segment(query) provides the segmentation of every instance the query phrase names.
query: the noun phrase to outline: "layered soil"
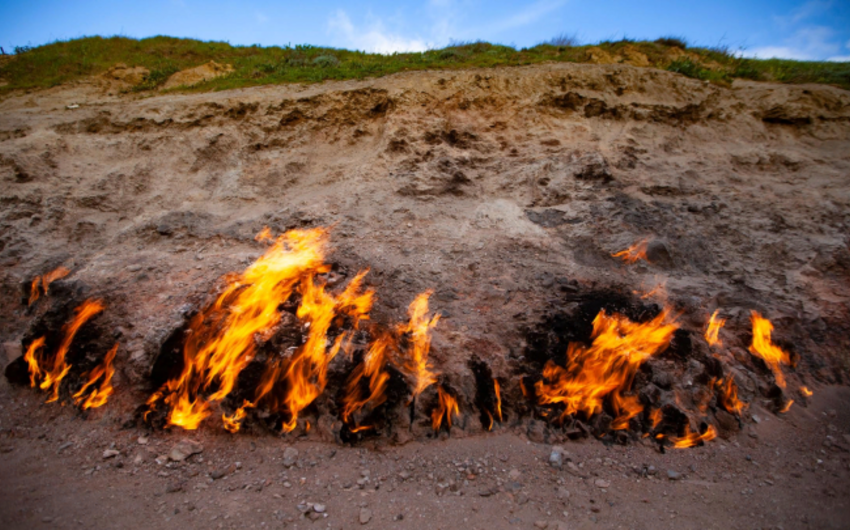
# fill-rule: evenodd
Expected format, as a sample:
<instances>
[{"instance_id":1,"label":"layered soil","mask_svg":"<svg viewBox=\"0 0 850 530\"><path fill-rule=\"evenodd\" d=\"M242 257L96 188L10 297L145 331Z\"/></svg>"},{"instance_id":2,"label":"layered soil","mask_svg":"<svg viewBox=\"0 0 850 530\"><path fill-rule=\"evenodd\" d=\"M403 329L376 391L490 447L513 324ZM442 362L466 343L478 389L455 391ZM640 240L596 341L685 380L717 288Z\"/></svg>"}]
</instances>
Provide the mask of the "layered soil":
<instances>
[{"instance_id":1,"label":"layered soil","mask_svg":"<svg viewBox=\"0 0 850 530\"><path fill-rule=\"evenodd\" d=\"M3 383L4 480L14 492L3 500L3 511L22 528L35 522L104 524L101 497L79 493L74 483L128 490L137 483L145 508L113 520L125 527L145 513L154 526L173 524L177 502L160 496L175 478L185 483L176 494L208 508L180 512L195 526L253 523L311 525L295 501L338 503L349 511L326 519L342 528L357 524L354 505L397 502L428 518L430 505L446 528L468 521L501 525L527 527L537 521L636 527L705 525L841 527L847 510L847 424L840 421L850 357L850 93L836 88L739 82L727 89L666 72L621 65L552 64L476 71L406 73L373 80L256 88L207 94L123 96L90 82L8 97L0 103L0 177L3 181L0 245L0 338L11 363L35 325L76 297L101 297L108 307L96 324L104 342L119 341L115 394L106 407L80 418L28 389ZM215 425L190 434L204 441L203 460L163 467L151 459L133 460L142 426L120 430L151 392L151 371L166 339L209 299L225 273L241 270L264 252L253 236L266 225L276 232L298 227L333 226L331 261L345 276L369 267L368 284L378 292L372 320L389 323L405 320L407 306L420 291L433 290L431 309L442 314L432 345L433 365L461 392L464 421L439 441L419 433L334 449L332 429L317 429L303 440L280 440L260 430L233 437ZM718 308L728 319L717 356L733 373L749 406L741 424L725 429L726 440L671 455L644 441L610 448L592 439L565 447L593 471L570 472L547 465L551 443L565 443L564 436L519 413L489 435L475 419L473 356L510 385L506 408L520 411L518 375L533 353L541 327L573 312L584 293L614 292L638 298L660 284L690 339L699 359L658 360L683 382L710 352L700 335L710 312ZM775 339L793 354L785 395L797 401L785 417L768 398L773 375L748 352L751 309L772 319ZM238 459L244 467L230 474L268 479L257 500L235 501L237 495L207 474ZM73 272L30 308L26 302L32 278L63 264ZM467 459L486 459L493 490L482 498L478 472L440 475L437 466ZM340 466L356 474L365 465L392 487L345 487ZM285 441L316 457L293 472L275 461ZM650 241L650 260L630 265L610 255L644 238ZM412 512L400 521L390 509L366 524L424 527ZM291 520L245 515L266 502L280 502ZM154 431L154 453L166 452L184 433ZM794 503L808 487L820 492L828 475L830 491L820 504ZM416 487L396 477L409 462L417 466ZM80 498L62 507L46 501L55 493ZM668 486L667 468L688 475L683 483ZM662 480L634 473L645 464L658 468ZM114 442L122 455L100 462L102 452ZM671 510L690 515L687 523L665 518ZM578 480L568 501L554 496ZM302 477L317 488L289 490ZM804 384L816 394L808 401L799 391ZM59 449L37 439L73 444ZM45 507L78 512L68 518ZM513 505L524 491L530 502ZM752 463L770 461L768 472ZM661 502L662 512L643 504Z\"/></svg>"}]
</instances>

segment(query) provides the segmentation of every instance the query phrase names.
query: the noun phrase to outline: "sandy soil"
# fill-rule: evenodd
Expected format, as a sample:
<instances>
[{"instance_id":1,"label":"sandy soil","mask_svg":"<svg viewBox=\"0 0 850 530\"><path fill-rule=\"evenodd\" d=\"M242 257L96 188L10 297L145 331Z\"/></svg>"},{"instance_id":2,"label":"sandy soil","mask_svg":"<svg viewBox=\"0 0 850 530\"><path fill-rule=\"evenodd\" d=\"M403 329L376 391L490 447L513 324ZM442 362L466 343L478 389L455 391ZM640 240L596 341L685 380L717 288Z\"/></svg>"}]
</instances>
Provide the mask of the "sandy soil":
<instances>
[{"instance_id":1,"label":"sandy soil","mask_svg":"<svg viewBox=\"0 0 850 530\"><path fill-rule=\"evenodd\" d=\"M0 214L0 335L8 363L20 355L21 341L58 300L80 292L107 300L97 330L119 343L115 394L107 407L82 417L31 392L2 382L2 515L16 527L50 525L125 526L357 526L361 506L373 511L368 526L433 527L532 527L537 521L608 527L846 527L848 522L847 381L850 354L850 93L830 87L742 83L726 89L665 72L622 66L559 64L477 71L408 73L374 80L257 88L211 94L130 96L91 82L10 97L0 102L0 176L3 186ZM234 437L212 426L190 434L206 449L182 463L156 464L185 433L120 428L151 392L148 376L163 342L208 295L223 274L243 268L263 252L252 236L265 226L277 229L333 224L334 261L347 274L370 266L369 283L379 293L373 320L400 321L416 293L433 288L432 308L445 316L435 330L432 359L468 400L475 383L466 363L476 354L499 376L513 381L526 349L527 331L566 303L565 292L597 288L644 292L661 282L683 325L697 334L715 307L729 317L720 356L735 372L744 399L751 403L741 432L688 451L661 454L651 445L606 446L596 440L564 444L577 468L548 466L551 445L564 437L531 433L527 417L486 433L471 420L438 441L421 435L342 448L318 430L303 440L246 433ZM747 353L750 309L766 314L798 361L788 372L788 396L798 400L786 416L776 416L764 398L770 374ZM23 299L30 279L61 264L74 272L30 310ZM652 239L655 259L629 266L610 256L642 238ZM297 506L300 501L327 504L327 511L306 522ZM293 468L282 464L284 446L300 450ZM240 461L241 468L216 481L208 475ZM802 384L816 392L809 403L797 392ZM655 465L656 479L633 471ZM668 468L684 475L684 480L668 480ZM102 459L113 442L120 455ZM365 469L371 480L356 484Z\"/></svg>"}]
</instances>

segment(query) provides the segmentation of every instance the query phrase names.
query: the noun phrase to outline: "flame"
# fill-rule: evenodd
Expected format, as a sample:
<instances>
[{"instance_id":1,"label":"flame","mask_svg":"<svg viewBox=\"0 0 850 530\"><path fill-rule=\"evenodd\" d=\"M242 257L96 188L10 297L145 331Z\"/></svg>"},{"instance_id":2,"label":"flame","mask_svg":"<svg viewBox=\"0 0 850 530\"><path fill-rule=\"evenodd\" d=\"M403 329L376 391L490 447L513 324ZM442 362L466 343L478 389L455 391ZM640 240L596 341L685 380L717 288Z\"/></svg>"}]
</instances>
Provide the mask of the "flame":
<instances>
[{"instance_id":1,"label":"flame","mask_svg":"<svg viewBox=\"0 0 850 530\"><path fill-rule=\"evenodd\" d=\"M91 408L97 408L103 405L107 402L109 396L113 394L113 388L111 384L111 380L115 372L113 364L119 346L117 342L107 353L102 364L94 368L91 372L87 374L88 380L79 391L72 396L74 403L79 405L82 401L81 409L84 410ZM101 377L103 378L99 387L95 389L86 397L84 395L86 390L97 382Z\"/></svg>"},{"instance_id":2,"label":"flame","mask_svg":"<svg viewBox=\"0 0 850 530\"><path fill-rule=\"evenodd\" d=\"M43 376L43 372L38 364L37 353L44 347L45 341L45 337L39 337L30 344L24 357L24 359L27 363L30 376L31 387L35 387L38 380Z\"/></svg>"},{"instance_id":3,"label":"flame","mask_svg":"<svg viewBox=\"0 0 850 530\"><path fill-rule=\"evenodd\" d=\"M642 259L648 261L646 254L648 239L643 239L626 249L616 253L612 254L612 257L618 257L627 263L632 264Z\"/></svg>"},{"instance_id":4,"label":"flame","mask_svg":"<svg viewBox=\"0 0 850 530\"><path fill-rule=\"evenodd\" d=\"M500 386L497 380L495 378L493 379L494 385L494 390L496 402L495 410L497 419L501 423L503 420L501 404Z\"/></svg>"},{"instance_id":5,"label":"flame","mask_svg":"<svg viewBox=\"0 0 850 530\"><path fill-rule=\"evenodd\" d=\"M343 399L342 421L348 425L353 414L360 410L368 404L373 409L379 406L386 401L385 392L390 378L389 374L385 369L387 351L394 343L393 339L389 334L382 335L371 345L362 362L357 366L349 377L346 386L346 393ZM364 390L361 383L364 377L368 377L368 395ZM353 427L350 432L358 432Z\"/></svg>"},{"instance_id":6,"label":"flame","mask_svg":"<svg viewBox=\"0 0 850 530\"><path fill-rule=\"evenodd\" d=\"M488 418L488 423L487 430L491 432L494 424L494 420L493 416L490 412L485 410L485 412Z\"/></svg>"},{"instance_id":7,"label":"flame","mask_svg":"<svg viewBox=\"0 0 850 530\"><path fill-rule=\"evenodd\" d=\"M327 333L334 319L340 314L346 314L352 317L355 323L362 319L368 318L367 313L371 309L373 292L359 293L360 287L366 270L355 277L338 297L326 292L323 285L315 285L313 278L309 278L302 286L302 302L297 313L298 317L306 320L310 323L309 334L306 342L296 353L288 365L285 376L289 391L283 401L291 418L283 424L283 432L291 432L296 426L299 412L311 404L324 390L326 383L327 369L330 362L338 353L343 341L348 336L348 332L339 335L329 350L327 346Z\"/></svg>"},{"instance_id":8,"label":"flame","mask_svg":"<svg viewBox=\"0 0 850 530\"><path fill-rule=\"evenodd\" d=\"M715 346L722 347L722 340L719 339L719 330L725 325L726 319L722 318L718 318L718 314L719 310L715 310L709 320L707 328L705 332L705 338L709 346Z\"/></svg>"},{"instance_id":9,"label":"flame","mask_svg":"<svg viewBox=\"0 0 850 530\"><path fill-rule=\"evenodd\" d=\"M738 399L738 389L732 376L728 376L725 380L719 380L718 385L720 392L718 396L720 404L727 412L734 414L740 415L746 405Z\"/></svg>"},{"instance_id":10,"label":"flame","mask_svg":"<svg viewBox=\"0 0 850 530\"><path fill-rule=\"evenodd\" d=\"M440 430L442 423L444 417L447 425L446 426L450 429L452 425L452 416L459 416L459 407L456 399L441 386L438 389L438 404L432 412L431 416L432 420L432 427L435 432Z\"/></svg>"},{"instance_id":11,"label":"flame","mask_svg":"<svg viewBox=\"0 0 850 530\"><path fill-rule=\"evenodd\" d=\"M716 430L713 425L709 425L706 431L702 434L690 431L690 426L686 424L685 429L685 435L680 438L671 438L675 448L687 448L692 447L701 442L706 442L716 438L717 434Z\"/></svg>"},{"instance_id":12,"label":"flame","mask_svg":"<svg viewBox=\"0 0 850 530\"><path fill-rule=\"evenodd\" d=\"M67 374L72 366L65 362L65 358L75 335L80 328L91 318L102 311L105 307L101 300L86 300L76 309L74 318L63 327L64 337L56 354L53 361L53 368L48 372L44 373L44 379L39 385L42 390L53 389L47 401L49 403L58 400L59 388L62 380Z\"/></svg>"},{"instance_id":13,"label":"flame","mask_svg":"<svg viewBox=\"0 0 850 530\"><path fill-rule=\"evenodd\" d=\"M663 418L662 410L659 408L651 410L649 414L649 418L651 422L651 429L655 429L660 423Z\"/></svg>"},{"instance_id":14,"label":"flame","mask_svg":"<svg viewBox=\"0 0 850 530\"><path fill-rule=\"evenodd\" d=\"M802 386L800 389L801 393L806 397L811 397L813 394L813 392L809 390L806 386Z\"/></svg>"},{"instance_id":15,"label":"flame","mask_svg":"<svg viewBox=\"0 0 850 530\"><path fill-rule=\"evenodd\" d=\"M418 295L409 307L409 323L399 327L398 331L402 334L409 333L411 346L409 352L409 357L405 362L402 368L413 381L412 400L428 387L436 382L437 373L432 371L432 366L428 360L431 339L430 331L438 322L441 315L438 314L429 319L427 316L428 312L428 300L432 291L427 291Z\"/></svg>"},{"instance_id":16,"label":"flame","mask_svg":"<svg viewBox=\"0 0 850 530\"><path fill-rule=\"evenodd\" d=\"M41 292L46 295L50 284L54 281L61 279L70 274L70 270L61 266L41 276L36 276L32 281L28 305L32 305L40 296Z\"/></svg>"},{"instance_id":17,"label":"flame","mask_svg":"<svg viewBox=\"0 0 850 530\"><path fill-rule=\"evenodd\" d=\"M791 407L795 401L792 399L785 403L785 404L779 412L783 414L788 412L788 411Z\"/></svg>"},{"instance_id":18,"label":"flame","mask_svg":"<svg viewBox=\"0 0 850 530\"><path fill-rule=\"evenodd\" d=\"M293 230L278 237L262 256L241 274L229 276L227 286L214 303L191 320L189 327L191 332L184 346L184 366L180 376L168 382L148 400L149 408L153 409L161 398L171 407L166 422L190 430L196 429L211 412L208 401L220 401L232 390L238 376L254 357L257 341L267 336L280 321L281 316L278 307L288 300L301 279L312 285L312 275L323 270L324 249L327 243L327 232L319 228L308 230ZM216 389L207 399L202 396L202 392ZM320 340L314 337L311 345L316 346Z\"/></svg>"},{"instance_id":19,"label":"flame","mask_svg":"<svg viewBox=\"0 0 850 530\"><path fill-rule=\"evenodd\" d=\"M274 238L270 228L266 226L254 237L254 240L258 242L273 242Z\"/></svg>"},{"instance_id":20,"label":"flame","mask_svg":"<svg viewBox=\"0 0 850 530\"><path fill-rule=\"evenodd\" d=\"M768 364L775 377L776 383L779 387L784 389L787 385L781 369L781 363L790 364L790 359L788 354L772 342L771 337L773 326L769 320L764 318L756 311L752 311L751 317L753 328L753 335L752 344L749 349L752 354L761 358Z\"/></svg>"},{"instance_id":21,"label":"flame","mask_svg":"<svg viewBox=\"0 0 850 530\"><path fill-rule=\"evenodd\" d=\"M610 402L615 414L614 428L624 428L630 419L643 409L636 397L621 395L630 389L637 369L648 358L667 347L678 326L670 316L670 311L666 309L655 318L645 323L636 323L619 314L608 315L602 310L593 321L592 344L588 347L574 343L569 344L567 355L568 361L565 369L550 361L544 366L543 379L535 384L536 392L540 404L554 404L563 403L565 407L561 419L582 411L588 416L601 412L605 398L611 396Z\"/></svg>"},{"instance_id":22,"label":"flame","mask_svg":"<svg viewBox=\"0 0 850 530\"><path fill-rule=\"evenodd\" d=\"M243 400L243 405L235 411L233 415L229 416L225 414L222 415L223 424L226 430L232 433L236 433L240 430L242 421L246 416L248 408L253 408L254 404L247 400Z\"/></svg>"}]
</instances>

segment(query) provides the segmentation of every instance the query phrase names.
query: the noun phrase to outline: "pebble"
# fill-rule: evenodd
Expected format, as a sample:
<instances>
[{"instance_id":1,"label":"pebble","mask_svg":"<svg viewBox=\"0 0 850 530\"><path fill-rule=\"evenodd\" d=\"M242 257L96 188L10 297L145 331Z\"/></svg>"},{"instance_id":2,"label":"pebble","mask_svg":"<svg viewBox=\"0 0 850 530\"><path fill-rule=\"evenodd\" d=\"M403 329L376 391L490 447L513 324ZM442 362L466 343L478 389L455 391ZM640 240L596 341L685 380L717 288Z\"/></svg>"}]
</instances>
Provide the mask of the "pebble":
<instances>
[{"instance_id":1,"label":"pebble","mask_svg":"<svg viewBox=\"0 0 850 530\"><path fill-rule=\"evenodd\" d=\"M183 461L195 454L201 453L203 450L203 446L197 442L188 439L184 439L174 445L168 455L168 458L173 461Z\"/></svg>"},{"instance_id":2,"label":"pebble","mask_svg":"<svg viewBox=\"0 0 850 530\"><path fill-rule=\"evenodd\" d=\"M603 489L611 487L610 486L610 482L603 479L598 479L593 483L598 487Z\"/></svg>"},{"instance_id":3,"label":"pebble","mask_svg":"<svg viewBox=\"0 0 850 530\"><path fill-rule=\"evenodd\" d=\"M313 506L313 510L317 513L325 513L326 509L326 505L322 504L314 504Z\"/></svg>"},{"instance_id":4,"label":"pebble","mask_svg":"<svg viewBox=\"0 0 850 530\"><path fill-rule=\"evenodd\" d=\"M296 463L299 452L293 447L287 447L283 453L283 465L287 467L292 467Z\"/></svg>"},{"instance_id":5,"label":"pebble","mask_svg":"<svg viewBox=\"0 0 850 530\"><path fill-rule=\"evenodd\" d=\"M553 449L549 457L549 465L553 467L560 468L562 465L562 453L559 451Z\"/></svg>"},{"instance_id":6,"label":"pebble","mask_svg":"<svg viewBox=\"0 0 850 530\"><path fill-rule=\"evenodd\" d=\"M365 524L369 523L372 517L372 511L367 508L361 508L359 516L359 521L361 525L365 525Z\"/></svg>"},{"instance_id":7,"label":"pebble","mask_svg":"<svg viewBox=\"0 0 850 530\"><path fill-rule=\"evenodd\" d=\"M680 480L682 477L682 475L674 470L668 469L667 471L667 475L669 480Z\"/></svg>"},{"instance_id":8,"label":"pebble","mask_svg":"<svg viewBox=\"0 0 850 530\"><path fill-rule=\"evenodd\" d=\"M534 527L544 530L548 528L549 524L547 521L539 520L534 523Z\"/></svg>"},{"instance_id":9,"label":"pebble","mask_svg":"<svg viewBox=\"0 0 850 530\"><path fill-rule=\"evenodd\" d=\"M109 459L117 456L121 454L120 453L119 451L114 449L108 449L103 452L102 458L103 456L103 459Z\"/></svg>"}]
</instances>

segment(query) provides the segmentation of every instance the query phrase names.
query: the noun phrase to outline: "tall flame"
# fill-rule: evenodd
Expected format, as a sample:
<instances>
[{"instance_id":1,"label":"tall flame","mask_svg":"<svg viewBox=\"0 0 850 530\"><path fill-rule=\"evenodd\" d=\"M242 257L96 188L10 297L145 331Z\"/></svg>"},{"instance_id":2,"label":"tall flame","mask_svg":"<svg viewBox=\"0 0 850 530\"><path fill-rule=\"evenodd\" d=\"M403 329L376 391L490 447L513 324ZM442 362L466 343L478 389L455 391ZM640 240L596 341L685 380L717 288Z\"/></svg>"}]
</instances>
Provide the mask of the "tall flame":
<instances>
[{"instance_id":1,"label":"tall flame","mask_svg":"<svg viewBox=\"0 0 850 530\"><path fill-rule=\"evenodd\" d=\"M190 335L183 348L184 366L181 375L152 396L148 403L152 409L161 397L171 408L167 419L168 423L190 430L195 429L210 413L209 401L220 401L231 392L238 376L253 358L258 338L262 339L279 323L281 317L278 307L288 300L298 282L305 279L312 285L312 274L323 270L324 251L327 241L327 231L317 228L309 230L294 230L281 235L264 254L241 274L228 277L228 285L211 306L197 315L190 323ZM213 391L207 399L201 395L204 391ZM313 346L319 340L314 337Z\"/></svg>"},{"instance_id":2,"label":"tall flame","mask_svg":"<svg viewBox=\"0 0 850 530\"><path fill-rule=\"evenodd\" d=\"M117 342L107 353L102 364L97 366L91 372L87 374L88 380L72 398L75 404L81 405L82 409L96 408L106 404L109 396L113 394L113 388L111 384L111 380L114 374L114 367L113 362L119 346ZM92 391L86 398L85 394L86 390L94 385L101 377L102 379L100 386Z\"/></svg>"},{"instance_id":3,"label":"tall flame","mask_svg":"<svg viewBox=\"0 0 850 530\"><path fill-rule=\"evenodd\" d=\"M32 305L39 298L42 293L46 295L50 284L51 283L68 275L71 271L66 268L61 266L41 276L36 276L33 280L31 285L30 296L28 301L28 305Z\"/></svg>"},{"instance_id":4,"label":"tall flame","mask_svg":"<svg viewBox=\"0 0 850 530\"><path fill-rule=\"evenodd\" d=\"M24 359L27 363L30 376L30 381L31 387L35 387L38 381L44 374L38 363L38 352L43 349L45 342L45 337L39 337L30 344L25 354Z\"/></svg>"},{"instance_id":5,"label":"tall flame","mask_svg":"<svg viewBox=\"0 0 850 530\"><path fill-rule=\"evenodd\" d=\"M640 260L648 261L646 254L648 239L643 239L624 250L612 254L612 256L620 258L625 262L631 264L635 263Z\"/></svg>"},{"instance_id":6,"label":"tall flame","mask_svg":"<svg viewBox=\"0 0 850 530\"><path fill-rule=\"evenodd\" d=\"M431 413L432 423L432 427L434 431L439 431L444 419L448 428L451 428L453 416L459 416L459 408L456 398L449 393L441 385L438 389L438 404Z\"/></svg>"},{"instance_id":7,"label":"tall flame","mask_svg":"<svg viewBox=\"0 0 850 530\"><path fill-rule=\"evenodd\" d=\"M64 361L74 337L80 328L89 320L105 308L101 300L85 300L75 311L75 315L71 321L63 327L64 336L54 358L52 369L44 373L44 378L39 386L43 390L53 388L47 402L48 403L58 400L59 389L61 382L72 367Z\"/></svg>"},{"instance_id":8,"label":"tall flame","mask_svg":"<svg viewBox=\"0 0 850 530\"><path fill-rule=\"evenodd\" d=\"M720 318L718 316L719 310L715 310L709 320L705 334L705 338L709 346L715 346L722 347L722 340L719 339L719 333L721 328L725 325L726 319Z\"/></svg>"},{"instance_id":9,"label":"tall flame","mask_svg":"<svg viewBox=\"0 0 850 530\"><path fill-rule=\"evenodd\" d=\"M635 375L640 365L651 356L666 348L678 326L670 316L669 310L665 310L655 318L645 323L636 323L619 314L608 315L602 310L593 321L592 344L588 347L572 342L568 347L566 369L549 360L544 367L543 378L534 385L540 404L564 404L565 408L561 416L562 421L567 416L582 412L589 416L602 411L605 398L611 396L610 403L616 415L612 428L625 428L630 418L641 412L643 408L635 396L622 396L623 392L630 390Z\"/></svg>"},{"instance_id":10,"label":"tall flame","mask_svg":"<svg viewBox=\"0 0 850 530\"><path fill-rule=\"evenodd\" d=\"M409 352L409 357L402 366L404 370L412 380L413 387L412 394L413 400L425 389L436 382L437 372L432 371L432 366L428 359L431 337L431 330L438 322L441 315L437 314L428 319L428 300L432 291L427 291L418 295L409 307L409 323L399 327L400 334L409 333L411 346Z\"/></svg>"},{"instance_id":11,"label":"tall flame","mask_svg":"<svg viewBox=\"0 0 850 530\"><path fill-rule=\"evenodd\" d=\"M776 383L779 387L784 389L787 385L781 368L781 364L790 364L790 359L788 354L772 342L771 338L771 334L774 328L772 324L769 320L764 318L756 311L752 311L751 316L753 331L753 335L752 344L749 349L751 353L763 359L770 368L774 375Z\"/></svg>"},{"instance_id":12,"label":"tall flame","mask_svg":"<svg viewBox=\"0 0 850 530\"><path fill-rule=\"evenodd\" d=\"M502 402L501 398L500 385L498 381L499 380L493 379L494 385L494 392L496 401L495 408L496 416L499 422L503 422L502 409Z\"/></svg>"},{"instance_id":13,"label":"tall flame","mask_svg":"<svg viewBox=\"0 0 850 530\"><path fill-rule=\"evenodd\" d=\"M372 343L362 362L357 366L349 377L346 386L346 393L343 399L342 421L349 425L354 414L368 405L373 409L386 402L386 391L390 377L385 368L388 349L394 345L394 339L388 334L384 334ZM364 390L361 382L365 376L368 380L368 393ZM358 429L355 425L352 429Z\"/></svg>"}]
</instances>

